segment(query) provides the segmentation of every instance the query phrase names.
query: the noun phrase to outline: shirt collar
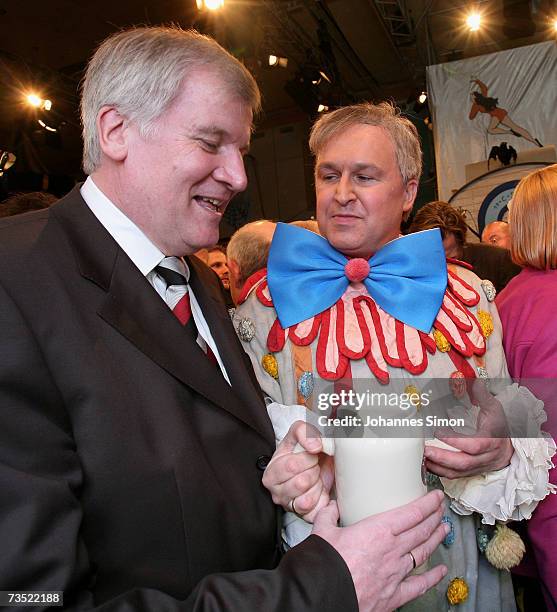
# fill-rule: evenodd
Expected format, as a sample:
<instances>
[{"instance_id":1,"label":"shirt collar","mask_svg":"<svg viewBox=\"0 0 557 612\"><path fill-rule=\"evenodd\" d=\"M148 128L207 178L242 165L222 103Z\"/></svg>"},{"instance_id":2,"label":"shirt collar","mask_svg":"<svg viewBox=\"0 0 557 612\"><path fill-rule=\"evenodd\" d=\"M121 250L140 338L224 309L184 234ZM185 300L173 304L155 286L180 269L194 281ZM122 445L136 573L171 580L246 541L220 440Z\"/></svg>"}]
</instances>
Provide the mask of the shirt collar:
<instances>
[{"instance_id":1,"label":"shirt collar","mask_svg":"<svg viewBox=\"0 0 557 612\"><path fill-rule=\"evenodd\" d=\"M86 203L93 213L141 272L145 276L150 272L166 257L147 237L138 226L133 223L96 185L90 175L80 189L81 194Z\"/></svg>"}]
</instances>

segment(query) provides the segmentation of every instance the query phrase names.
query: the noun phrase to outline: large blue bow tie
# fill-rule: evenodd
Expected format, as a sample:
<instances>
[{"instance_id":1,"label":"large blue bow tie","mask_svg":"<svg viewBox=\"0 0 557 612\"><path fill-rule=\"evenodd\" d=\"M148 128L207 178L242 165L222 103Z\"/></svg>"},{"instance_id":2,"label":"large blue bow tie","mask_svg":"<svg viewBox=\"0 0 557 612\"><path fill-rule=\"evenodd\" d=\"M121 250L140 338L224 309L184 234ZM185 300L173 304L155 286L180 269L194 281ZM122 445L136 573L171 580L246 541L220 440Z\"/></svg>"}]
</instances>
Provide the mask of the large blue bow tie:
<instances>
[{"instance_id":1,"label":"large blue bow tie","mask_svg":"<svg viewBox=\"0 0 557 612\"><path fill-rule=\"evenodd\" d=\"M367 261L362 259L349 259L333 248L326 239L310 231L294 226L279 223L275 231L268 260L268 284L275 309L282 327L286 328L319 314L334 304L343 295L351 280L363 281L370 295L380 307L395 318L428 334L441 305L447 282L447 274L445 254L439 229L426 230L398 238L388 243Z\"/></svg>"}]
</instances>

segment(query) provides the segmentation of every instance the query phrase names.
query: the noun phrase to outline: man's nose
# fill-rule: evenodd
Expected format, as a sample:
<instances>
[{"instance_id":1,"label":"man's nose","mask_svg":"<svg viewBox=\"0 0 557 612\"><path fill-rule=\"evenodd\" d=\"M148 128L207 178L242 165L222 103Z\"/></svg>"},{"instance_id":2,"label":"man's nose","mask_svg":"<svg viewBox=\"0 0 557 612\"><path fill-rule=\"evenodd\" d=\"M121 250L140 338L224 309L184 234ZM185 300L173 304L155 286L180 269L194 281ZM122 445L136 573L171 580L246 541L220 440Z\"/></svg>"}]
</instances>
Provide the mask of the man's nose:
<instances>
[{"instance_id":1,"label":"man's nose","mask_svg":"<svg viewBox=\"0 0 557 612\"><path fill-rule=\"evenodd\" d=\"M342 175L340 178L336 186L335 197L338 202L342 205L344 205L350 202L355 199L355 195L353 189L352 183L349 176Z\"/></svg>"},{"instance_id":2,"label":"man's nose","mask_svg":"<svg viewBox=\"0 0 557 612\"><path fill-rule=\"evenodd\" d=\"M243 157L240 151L228 152L222 159L222 163L214 172L214 177L218 180L226 183L232 191L239 192L244 191L247 186L247 177Z\"/></svg>"}]
</instances>

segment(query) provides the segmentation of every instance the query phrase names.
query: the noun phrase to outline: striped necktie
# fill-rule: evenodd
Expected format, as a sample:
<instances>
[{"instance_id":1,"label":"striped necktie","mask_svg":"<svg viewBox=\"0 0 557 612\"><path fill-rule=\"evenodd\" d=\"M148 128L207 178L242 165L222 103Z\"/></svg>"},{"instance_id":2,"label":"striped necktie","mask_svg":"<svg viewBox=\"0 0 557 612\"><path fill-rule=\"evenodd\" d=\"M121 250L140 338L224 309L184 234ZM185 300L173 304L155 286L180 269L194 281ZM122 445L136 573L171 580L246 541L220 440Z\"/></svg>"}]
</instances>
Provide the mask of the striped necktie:
<instances>
[{"instance_id":1,"label":"striped necktie","mask_svg":"<svg viewBox=\"0 0 557 612\"><path fill-rule=\"evenodd\" d=\"M172 287L172 295L165 296L165 300L172 309L173 313L183 326L188 335L204 353L214 365L218 362L213 352L207 344L203 341L205 348L199 345L198 340L199 333L192 314L188 282L184 275L162 265L155 267L155 272L167 283L167 293ZM174 260L175 258L164 258Z\"/></svg>"},{"instance_id":2,"label":"striped necktie","mask_svg":"<svg viewBox=\"0 0 557 612\"><path fill-rule=\"evenodd\" d=\"M171 269L162 266L158 266L154 269L158 275L163 278L167 285L167 291L171 287L177 288L183 294L172 308L173 313L184 326L189 323L192 315L189 291L189 287L186 278L181 274ZM167 299L167 304L171 301Z\"/></svg>"}]
</instances>

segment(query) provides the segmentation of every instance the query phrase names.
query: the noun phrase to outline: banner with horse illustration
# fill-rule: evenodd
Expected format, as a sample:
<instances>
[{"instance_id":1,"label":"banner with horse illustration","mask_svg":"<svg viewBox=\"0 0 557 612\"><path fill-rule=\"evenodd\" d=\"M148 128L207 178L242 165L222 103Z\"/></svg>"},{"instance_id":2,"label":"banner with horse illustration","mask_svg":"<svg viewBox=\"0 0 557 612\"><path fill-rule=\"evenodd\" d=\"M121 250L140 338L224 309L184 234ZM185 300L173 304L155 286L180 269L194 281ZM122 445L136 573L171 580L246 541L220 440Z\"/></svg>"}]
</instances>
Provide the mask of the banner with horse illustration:
<instances>
[{"instance_id":1,"label":"banner with horse illustration","mask_svg":"<svg viewBox=\"0 0 557 612\"><path fill-rule=\"evenodd\" d=\"M557 42L551 41L542 43L427 67L429 103L433 122L439 199L446 200L465 183L465 165L489 159L494 148L506 143L517 151L557 144Z\"/></svg>"}]
</instances>

